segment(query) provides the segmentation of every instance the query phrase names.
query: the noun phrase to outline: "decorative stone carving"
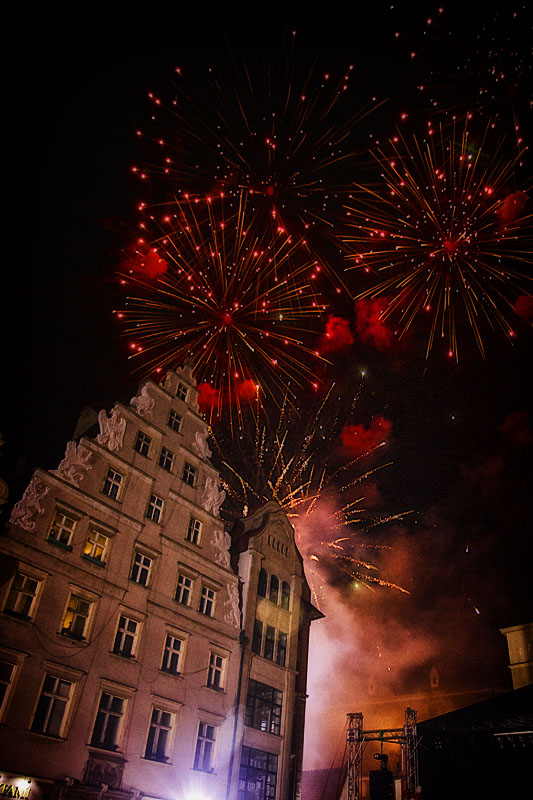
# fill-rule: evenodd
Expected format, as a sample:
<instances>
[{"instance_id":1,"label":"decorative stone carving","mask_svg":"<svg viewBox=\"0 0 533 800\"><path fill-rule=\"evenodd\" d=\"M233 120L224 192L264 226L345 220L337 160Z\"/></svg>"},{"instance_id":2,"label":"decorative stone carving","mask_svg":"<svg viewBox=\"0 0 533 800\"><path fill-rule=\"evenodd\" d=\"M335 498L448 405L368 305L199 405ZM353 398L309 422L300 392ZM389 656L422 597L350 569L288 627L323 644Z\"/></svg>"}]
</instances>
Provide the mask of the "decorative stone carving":
<instances>
[{"instance_id":1,"label":"decorative stone carving","mask_svg":"<svg viewBox=\"0 0 533 800\"><path fill-rule=\"evenodd\" d=\"M71 441L67 443L64 459L60 463L57 469L50 472L78 486L87 473L92 467L91 461L92 457L91 451L83 444Z\"/></svg>"},{"instance_id":2,"label":"decorative stone carving","mask_svg":"<svg viewBox=\"0 0 533 800\"><path fill-rule=\"evenodd\" d=\"M202 504L206 511L218 517L220 507L224 501L226 496L225 490L219 490L218 485L218 481L207 476L202 500Z\"/></svg>"},{"instance_id":3,"label":"decorative stone carving","mask_svg":"<svg viewBox=\"0 0 533 800\"><path fill-rule=\"evenodd\" d=\"M126 421L124 417L120 417L117 410L113 409L110 417L108 417L106 412L103 408L98 415L98 420L100 428L100 432L96 438L98 443L102 445L106 445L110 451L117 451L122 448L124 435L126 428Z\"/></svg>"},{"instance_id":4,"label":"decorative stone carving","mask_svg":"<svg viewBox=\"0 0 533 800\"><path fill-rule=\"evenodd\" d=\"M33 517L38 514L42 514L44 510L41 501L49 494L49 488L40 480L35 475L28 485L20 501L15 504L12 510L10 518L10 522L19 526L29 531L34 531L36 527Z\"/></svg>"},{"instance_id":5,"label":"decorative stone carving","mask_svg":"<svg viewBox=\"0 0 533 800\"><path fill-rule=\"evenodd\" d=\"M87 785L101 788L103 783L110 789L119 790L121 787L124 768L126 762L124 758L108 754L101 754L91 751L85 766L83 781Z\"/></svg>"},{"instance_id":6,"label":"decorative stone carving","mask_svg":"<svg viewBox=\"0 0 533 800\"><path fill-rule=\"evenodd\" d=\"M228 598L224 604L224 621L229 625L240 627L239 596L238 589L236 584L230 584L228 587Z\"/></svg>"},{"instance_id":7,"label":"decorative stone carving","mask_svg":"<svg viewBox=\"0 0 533 800\"><path fill-rule=\"evenodd\" d=\"M231 545L231 536L223 530L216 530L212 541L214 550L214 558L217 563L225 567L230 567L230 556L229 549Z\"/></svg>"},{"instance_id":8,"label":"decorative stone carving","mask_svg":"<svg viewBox=\"0 0 533 800\"><path fill-rule=\"evenodd\" d=\"M163 381L163 387L169 391L173 391L174 387L174 381L175 373L170 369L166 374L166 375Z\"/></svg>"},{"instance_id":9,"label":"decorative stone carving","mask_svg":"<svg viewBox=\"0 0 533 800\"><path fill-rule=\"evenodd\" d=\"M207 434L201 431L197 431L195 434L195 438L192 444L192 448L201 458L208 459L212 456L212 452L207 443Z\"/></svg>"},{"instance_id":10,"label":"decorative stone carving","mask_svg":"<svg viewBox=\"0 0 533 800\"><path fill-rule=\"evenodd\" d=\"M155 404L155 399L149 394L147 385L145 383L141 388L138 394L130 400L130 404L136 408L138 414L142 416L151 417L152 415Z\"/></svg>"}]
</instances>

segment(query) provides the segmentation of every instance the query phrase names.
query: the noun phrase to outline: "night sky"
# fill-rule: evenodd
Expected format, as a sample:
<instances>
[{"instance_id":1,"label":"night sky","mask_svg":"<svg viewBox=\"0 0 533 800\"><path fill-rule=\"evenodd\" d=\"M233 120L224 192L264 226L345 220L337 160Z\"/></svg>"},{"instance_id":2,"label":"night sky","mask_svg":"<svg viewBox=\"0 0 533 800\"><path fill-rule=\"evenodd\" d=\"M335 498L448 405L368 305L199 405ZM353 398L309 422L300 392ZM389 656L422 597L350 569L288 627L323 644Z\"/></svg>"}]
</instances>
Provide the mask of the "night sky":
<instances>
[{"instance_id":1,"label":"night sky","mask_svg":"<svg viewBox=\"0 0 533 800\"><path fill-rule=\"evenodd\" d=\"M508 7L494 23L498 5L483 3L445 5L398 3L386 3L322 6L319 12L280 12L269 6L213 13L159 3L133 15L129 6L84 5L73 10L41 9L25 20L20 11L13 27L15 55L9 64L4 171L8 175L5 277L4 318L8 320L2 351L10 364L3 392L8 408L0 426L4 438L0 466L10 486L10 501L17 500L35 466L56 467L84 406L108 407L116 400L129 401L141 376L132 374L113 311L122 297L115 272L135 230L140 187L130 170L144 155L134 131L151 116L146 92L160 90L178 62L193 75L203 69L208 55L216 62L227 35L238 58L277 53L284 31L297 30L297 58L306 64L317 55L325 68L339 71L354 63L353 92L357 102L374 97L388 100L361 130L362 149L371 130L375 138L387 139L405 112L412 132L423 129L429 106L416 87L427 80L445 109L467 109L469 82L457 78L457 71L484 26L502 38L502 51L520 50L529 65L508 96L497 95L488 112L508 126L512 107L518 110L525 144L532 133L526 74L531 78L531 19L517 3L521 24L516 24ZM332 358L329 379L366 371L358 411L365 427L379 414L392 423L385 459L393 464L381 473L374 486L376 514L414 510L405 522L376 533L377 541L394 545L380 557L381 572L409 588L410 596L387 591L350 596L332 572L327 575L339 604L332 613L369 621L363 642L379 642L387 658L408 640L391 635L399 629L425 645L389 685L392 692L408 682L416 664L435 662L452 683L510 688L505 641L497 628L531 620L530 481L533 438L530 412L531 326L520 318L514 347L497 334L486 336L486 360L482 360L465 331L458 332L465 344L458 364L437 348L427 362L422 330L414 326L403 347L381 348L361 333L350 347ZM355 323L353 304L343 299L331 310ZM492 59L479 59L479 75ZM515 38L506 45L506 30Z\"/></svg>"}]
</instances>

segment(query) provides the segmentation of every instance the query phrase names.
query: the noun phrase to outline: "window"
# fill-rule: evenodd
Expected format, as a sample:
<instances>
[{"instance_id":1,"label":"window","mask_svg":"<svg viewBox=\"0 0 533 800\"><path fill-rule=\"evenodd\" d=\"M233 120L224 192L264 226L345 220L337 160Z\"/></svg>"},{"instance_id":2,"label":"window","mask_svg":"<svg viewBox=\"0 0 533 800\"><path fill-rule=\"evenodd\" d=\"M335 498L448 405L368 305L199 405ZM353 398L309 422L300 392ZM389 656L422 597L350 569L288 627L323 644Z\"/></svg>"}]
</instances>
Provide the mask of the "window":
<instances>
[{"instance_id":1,"label":"window","mask_svg":"<svg viewBox=\"0 0 533 800\"><path fill-rule=\"evenodd\" d=\"M86 635L91 607L91 603L76 594L71 594L69 600L67 608L62 625L61 633L74 639L83 640Z\"/></svg>"},{"instance_id":2,"label":"window","mask_svg":"<svg viewBox=\"0 0 533 800\"><path fill-rule=\"evenodd\" d=\"M30 619L31 615L37 596L39 585L39 581L25 574L19 572L15 574L7 600L4 609L5 613L18 617L26 619Z\"/></svg>"},{"instance_id":3,"label":"window","mask_svg":"<svg viewBox=\"0 0 533 800\"><path fill-rule=\"evenodd\" d=\"M185 462L182 476L182 480L189 485L194 487L196 484L198 470L193 466L187 462Z\"/></svg>"},{"instance_id":4,"label":"window","mask_svg":"<svg viewBox=\"0 0 533 800\"><path fill-rule=\"evenodd\" d=\"M161 668L164 671L176 675L180 674L181 668L181 662L183 653L184 645L182 640L167 633L165 643Z\"/></svg>"},{"instance_id":5,"label":"window","mask_svg":"<svg viewBox=\"0 0 533 800\"><path fill-rule=\"evenodd\" d=\"M135 655L140 629L140 623L123 615L120 616L112 652L118 655L128 658L133 658Z\"/></svg>"},{"instance_id":6,"label":"window","mask_svg":"<svg viewBox=\"0 0 533 800\"><path fill-rule=\"evenodd\" d=\"M142 455L146 457L149 455L152 439L148 435L141 431L138 431L134 446L135 451Z\"/></svg>"},{"instance_id":7,"label":"window","mask_svg":"<svg viewBox=\"0 0 533 800\"><path fill-rule=\"evenodd\" d=\"M170 743L170 735L173 725L173 713L153 707L147 742L146 745L145 758L158 761L168 761L168 750Z\"/></svg>"},{"instance_id":8,"label":"window","mask_svg":"<svg viewBox=\"0 0 533 800\"><path fill-rule=\"evenodd\" d=\"M207 684L208 687L218 690L223 690L224 684L225 663L226 659L218 654L211 651L208 671Z\"/></svg>"},{"instance_id":9,"label":"window","mask_svg":"<svg viewBox=\"0 0 533 800\"><path fill-rule=\"evenodd\" d=\"M282 705L282 692L274 688L254 680L249 680L246 704L245 724L259 730L278 735L280 734Z\"/></svg>"},{"instance_id":10,"label":"window","mask_svg":"<svg viewBox=\"0 0 533 800\"><path fill-rule=\"evenodd\" d=\"M287 641L287 634L282 632L278 632L278 639L277 648L276 663L284 667L286 663Z\"/></svg>"},{"instance_id":11,"label":"window","mask_svg":"<svg viewBox=\"0 0 533 800\"><path fill-rule=\"evenodd\" d=\"M215 726L204 722L199 722L198 736L196 746L194 762L194 769L209 772L213 771L213 761L215 741Z\"/></svg>"},{"instance_id":12,"label":"window","mask_svg":"<svg viewBox=\"0 0 533 800\"><path fill-rule=\"evenodd\" d=\"M106 692L102 692L91 739L91 746L112 750L116 750L118 746L118 739L126 702L123 697L118 697Z\"/></svg>"},{"instance_id":13,"label":"window","mask_svg":"<svg viewBox=\"0 0 533 800\"><path fill-rule=\"evenodd\" d=\"M251 648L253 652L259 655L261 654L262 641L263 629L263 623L256 619L254 623L254 628L252 640L252 644Z\"/></svg>"},{"instance_id":14,"label":"window","mask_svg":"<svg viewBox=\"0 0 533 800\"><path fill-rule=\"evenodd\" d=\"M150 520L156 523L160 523L161 520L164 503L163 499L154 494L151 494L150 498L146 513L146 517Z\"/></svg>"},{"instance_id":15,"label":"window","mask_svg":"<svg viewBox=\"0 0 533 800\"><path fill-rule=\"evenodd\" d=\"M268 625L267 624L266 628L263 657L272 661L274 660L275 637L276 631L272 626Z\"/></svg>"},{"instance_id":16,"label":"window","mask_svg":"<svg viewBox=\"0 0 533 800\"><path fill-rule=\"evenodd\" d=\"M176 396L181 400L185 402L187 398L188 393L188 389L187 388L183 383L179 382L178 383L176 392Z\"/></svg>"},{"instance_id":17,"label":"window","mask_svg":"<svg viewBox=\"0 0 533 800\"><path fill-rule=\"evenodd\" d=\"M182 419L181 415L179 415L175 410L170 410L168 421L168 425L173 431L179 432L181 427Z\"/></svg>"},{"instance_id":18,"label":"window","mask_svg":"<svg viewBox=\"0 0 533 800\"><path fill-rule=\"evenodd\" d=\"M147 586L149 582L152 566L152 559L137 551L135 554L131 575L131 580L144 586Z\"/></svg>"},{"instance_id":19,"label":"window","mask_svg":"<svg viewBox=\"0 0 533 800\"><path fill-rule=\"evenodd\" d=\"M72 682L47 674L44 680L30 729L35 732L57 737L62 735L68 705L71 698Z\"/></svg>"},{"instance_id":20,"label":"window","mask_svg":"<svg viewBox=\"0 0 533 800\"><path fill-rule=\"evenodd\" d=\"M191 516L188 527L186 538L188 541L194 544L199 544L200 536L201 532L202 524L199 520Z\"/></svg>"},{"instance_id":21,"label":"window","mask_svg":"<svg viewBox=\"0 0 533 800\"><path fill-rule=\"evenodd\" d=\"M273 800L276 794L278 755L243 746L241 752L237 800Z\"/></svg>"},{"instance_id":22,"label":"window","mask_svg":"<svg viewBox=\"0 0 533 800\"><path fill-rule=\"evenodd\" d=\"M118 499L122 485L123 479L123 475L119 473L109 466L102 492L112 499Z\"/></svg>"},{"instance_id":23,"label":"window","mask_svg":"<svg viewBox=\"0 0 533 800\"><path fill-rule=\"evenodd\" d=\"M257 594L262 597L266 597L267 591L267 580L268 578L266 570L262 568L259 574L258 583Z\"/></svg>"},{"instance_id":24,"label":"window","mask_svg":"<svg viewBox=\"0 0 533 800\"><path fill-rule=\"evenodd\" d=\"M0 715L4 708L4 704L8 696L15 674L16 668L16 664L7 661L3 659L0 662Z\"/></svg>"},{"instance_id":25,"label":"window","mask_svg":"<svg viewBox=\"0 0 533 800\"><path fill-rule=\"evenodd\" d=\"M172 472L175 457L174 453L165 447L162 447L159 459L159 466L169 472Z\"/></svg>"},{"instance_id":26,"label":"window","mask_svg":"<svg viewBox=\"0 0 533 800\"><path fill-rule=\"evenodd\" d=\"M270 582L269 598L270 602L277 604L278 603L279 587L279 580L276 575L271 575Z\"/></svg>"},{"instance_id":27,"label":"window","mask_svg":"<svg viewBox=\"0 0 533 800\"><path fill-rule=\"evenodd\" d=\"M87 559L102 565L105 563L107 555L109 543L108 537L93 529L89 529L82 556Z\"/></svg>"},{"instance_id":28,"label":"window","mask_svg":"<svg viewBox=\"0 0 533 800\"><path fill-rule=\"evenodd\" d=\"M289 610L290 606L290 597L291 591L290 587L288 583L284 581L282 584L281 597L281 607L286 610Z\"/></svg>"},{"instance_id":29,"label":"window","mask_svg":"<svg viewBox=\"0 0 533 800\"><path fill-rule=\"evenodd\" d=\"M48 540L68 548L71 542L73 532L77 521L58 510L55 513L48 535Z\"/></svg>"},{"instance_id":30,"label":"window","mask_svg":"<svg viewBox=\"0 0 533 800\"><path fill-rule=\"evenodd\" d=\"M193 584L193 580L187 576L180 574L178 577L178 581L175 599L178 602L186 606L190 605Z\"/></svg>"},{"instance_id":31,"label":"window","mask_svg":"<svg viewBox=\"0 0 533 800\"><path fill-rule=\"evenodd\" d=\"M208 617L213 617L215 613L215 602L217 594L214 589L210 589L209 586L202 586L202 595L200 598L200 606L199 608L200 614L204 614Z\"/></svg>"}]
</instances>

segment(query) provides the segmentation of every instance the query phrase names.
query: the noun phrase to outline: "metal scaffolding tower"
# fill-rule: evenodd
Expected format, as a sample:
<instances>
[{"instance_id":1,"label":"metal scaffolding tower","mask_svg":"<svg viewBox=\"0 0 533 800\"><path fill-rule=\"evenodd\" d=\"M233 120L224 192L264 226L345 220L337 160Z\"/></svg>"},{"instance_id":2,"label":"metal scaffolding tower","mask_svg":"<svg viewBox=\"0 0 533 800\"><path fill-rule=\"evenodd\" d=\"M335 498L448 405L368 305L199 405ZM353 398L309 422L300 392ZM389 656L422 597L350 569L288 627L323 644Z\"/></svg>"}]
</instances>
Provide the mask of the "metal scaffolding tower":
<instances>
[{"instance_id":1,"label":"metal scaffolding tower","mask_svg":"<svg viewBox=\"0 0 533 800\"><path fill-rule=\"evenodd\" d=\"M372 741L383 742L391 742L400 744L404 791L414 794L418 781L417 733L416 728L417 714L413 709L407 708L405 714L405 724L403 728L368 730L363 730L363 713L348 713L347 742L347 751L348 755L347 768L348 790L348 800L357 800L361 797L362 757L366 743Z\"/></svg>"}]
</instances>

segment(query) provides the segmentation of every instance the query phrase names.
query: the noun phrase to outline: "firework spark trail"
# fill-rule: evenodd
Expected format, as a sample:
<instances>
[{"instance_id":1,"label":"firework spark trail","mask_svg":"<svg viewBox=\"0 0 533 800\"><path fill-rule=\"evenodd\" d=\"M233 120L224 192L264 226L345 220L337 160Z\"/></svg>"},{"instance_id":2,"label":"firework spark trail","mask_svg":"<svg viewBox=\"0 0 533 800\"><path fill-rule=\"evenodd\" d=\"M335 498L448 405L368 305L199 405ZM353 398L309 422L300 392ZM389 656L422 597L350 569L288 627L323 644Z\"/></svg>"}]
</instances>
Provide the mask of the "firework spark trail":
<instances>
[{"instance_id":1,"label":"firework spark trail","mask_svg":"<svg viewBox=\"0 0 533 800\"><path fill-rule=\"evenodd\" d=\"M221 200L214 209L209 197L202 204L198 200L180 201L164 205L158 217L151 214L142 227L143 233L138 242L138 261L130 259L122 274L123 284L137 287L138 294L130 296L118 316L126 321L124 334L131 339L131 357L139 360L139 369L147 372L177 365L187 357L194 359L199 381L207 381L215 391L219 402L213 411L220 415L223 405L240 420L244 386L252 386L250 401L255 403L286 396L288 384L308 388L316 384L316 364L326 361L305 343L317 334L309 326L320 320L323 309L312 281L314 267L300 243L283 232L274 240L259 237L248 228L247 197L243 192L235 210L232 201ZM147 249L167 267L158 275L146 274L142 255Z\"/></svg>"},{"instance_id":2,"label":"firework spark trail","mask_svg":"<svg viewBox=\"0 0 533 800\"><path fill-rule=\"evenodd\" d=\"M406 592L402 587L378 576L378 567L366 559L358 557L357 552L374 544L363 540L367 532L394 520L402 520L409 512L379 516L363 508L364 496L353 499L352 490L388 464L380 465L360 471L360 463L374 455L387 442L381 442L363 454L339 465L333 462L340 457L340 432L345 420L337 403L340 399L337 387L332 383L314 414L299 412L287 402L283 403L276 418L267 418L260 414L244 427L241 436L231 442L231 460L225 452L224 443L216 433L212 434L221 465L226 490L238 509L237 513L247 513L250 507L274 500L285 510L295 526L296 540L308 570L312 573L311 562L319 565L320 586L328 583L322 572L335 573L370 588L373 584ZM316 526L321 532L318 540L312 532ZM384 545L375 544L375 550L386 549ZM318 597L318 589L313 587L314 594ZM343 505L341 498L348 496Z\"/></svg>"},{"instance_id":3,"label":"firework spark trail","mask_svg":"<svg viewBox=\"0 0 533 800\"><path fill-rule=\"evenodd\" d=\"M336 79L326 71L319 70L316 63L306 70L295 60L293 32L281 50L283 58L242 62L231 53L231 48L203 73L195 75L194 81L179 67L171 84L174 95L170 100L155 92L148 94L153 107L152 129L138 130L138 135L157 150L150 164L132 169L145 181L152 179L178 197L187 192L201 197L208 193L236 194L245 188L253 197L257 212L255 223L274 232L280 228L307 240L306 245L339 290L344 287L341 258L337 269L331 261L332 247L339 254L342 245L336 235L342 219L340 198L350 189L349 175L361 167L362 158L367 159L367 146L358 130L358 124L381 104L375 98L358 104L349 90L353 68L352 64ZM328 242L327 252L314 245L325 238Z\"/></svg>"},{"instance_id":4,"label":"firework spark trail","mask_svg":"<svg viewBox=\"0 0 533 800\"><path fill-rule=\"evenodd\" d=\"M505 193L521 154L508 159L503 140L491 153L488 142L490 125L485 131L477 148L472 142L466 126L448 136L441 127L438 134L423 141L414 138L412 147L400 133L391 140L391 153L378 149L375 155L382 172L380 189L358 186L348 210L354 232L346 240L351 250L352 269L362 270L378 279L375 285L357 294L357 299L387 295L390 301L381 318L398 317L398 335L403 336L421 312L429 313L431 321L426 353L428 357L437 335L447 339L449 355L458 359L458 320L464 316L480 352L484 357L483 326L498 327L511 342L515 336L509 317L515 297L531 288L532 216L525 208L525 199L509 210Z\"/></svg>"}]
</instances>

